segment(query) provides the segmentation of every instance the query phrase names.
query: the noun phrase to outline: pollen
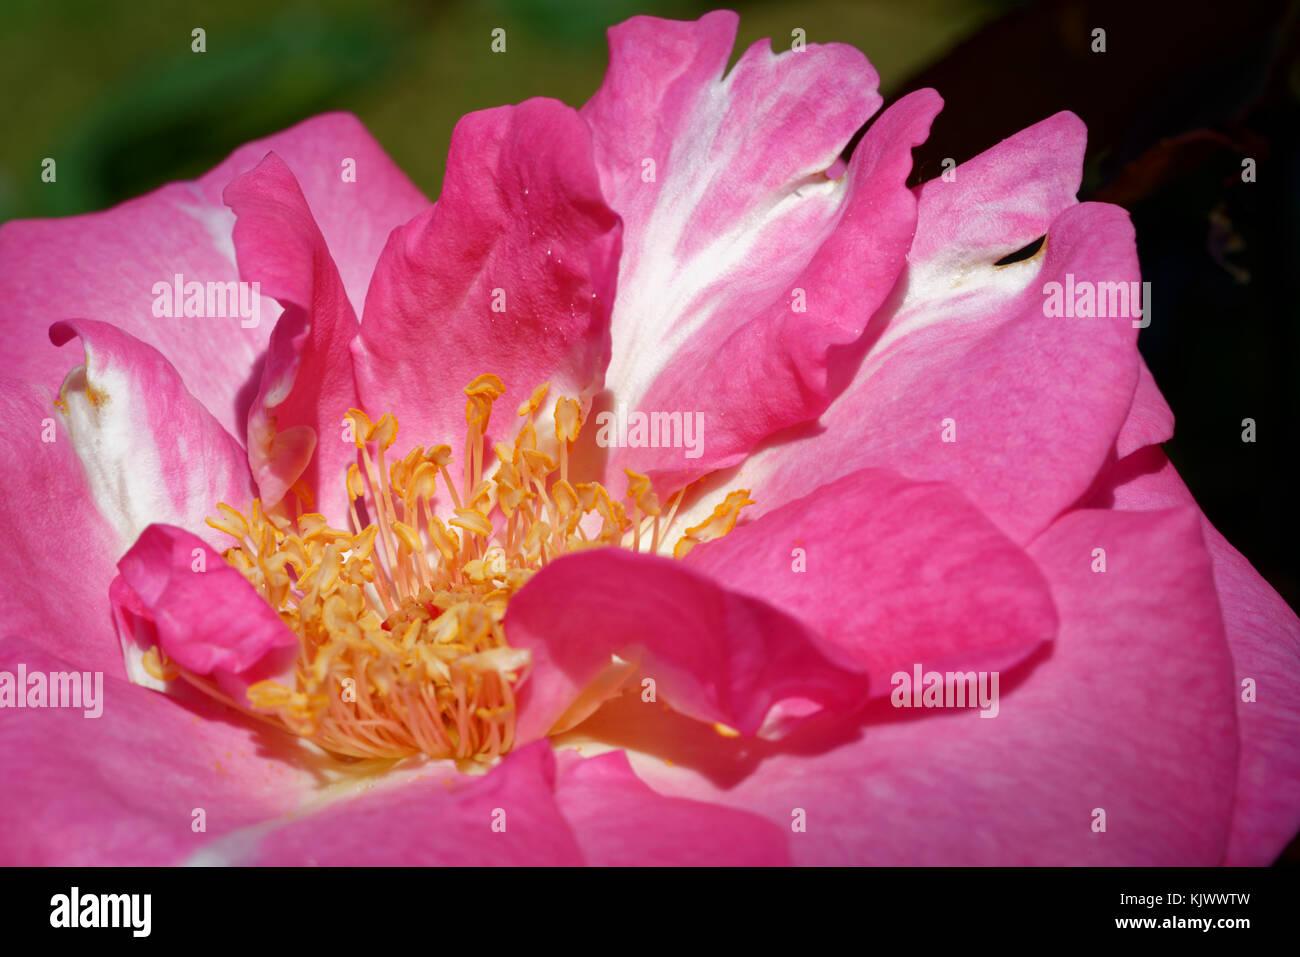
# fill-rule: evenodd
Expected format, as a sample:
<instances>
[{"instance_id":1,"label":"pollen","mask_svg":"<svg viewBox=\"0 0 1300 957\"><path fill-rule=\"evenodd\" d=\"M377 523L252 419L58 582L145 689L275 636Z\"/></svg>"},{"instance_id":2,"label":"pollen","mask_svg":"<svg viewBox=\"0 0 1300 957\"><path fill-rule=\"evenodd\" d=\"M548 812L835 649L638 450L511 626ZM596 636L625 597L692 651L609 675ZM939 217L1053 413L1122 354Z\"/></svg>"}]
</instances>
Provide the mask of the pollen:
<instances>
[{"instance_id":1,"label":"pollen","mask_svg":"<svg viewBox=\"0 0 1300 957\"><path fill-rule=\"evenodd\" d=\"M208 524L234 539L223 558L250 582L300 640L291 676L251 684L245 703L230 699L211 678L187 673L154 647L145 656L145 668L157 679L181 677L214 697L343 757L390 760L414 755L490 762L514 745L517 694L530 675L530 653L510 646L504 623L509 598L551 561L575 551L609 546L664 554L685 487L662 506L649 478L629 470L627 498L619 502L601 483L570 482L570 453L583 425L582 403L566 396L547 406L548 384L540 385L519 408L514 441L493 444L491 474L484 475L489 420L506 387L496 375L485 374L466 385L466 442L458 468L449 445L418 447L389 462L399 429L392 413L372 421L363 410L349 410L357 460L336 480L345 485L349 501L348 528L335 528L311 508L311 492L299 482L285 501L266 511L256 499L247 515L222 502ZM728 533L749 501L747 491L732 492L707 520L681 533L672 554L679 558L698 544Z\"/></svg>"}]
</instances>

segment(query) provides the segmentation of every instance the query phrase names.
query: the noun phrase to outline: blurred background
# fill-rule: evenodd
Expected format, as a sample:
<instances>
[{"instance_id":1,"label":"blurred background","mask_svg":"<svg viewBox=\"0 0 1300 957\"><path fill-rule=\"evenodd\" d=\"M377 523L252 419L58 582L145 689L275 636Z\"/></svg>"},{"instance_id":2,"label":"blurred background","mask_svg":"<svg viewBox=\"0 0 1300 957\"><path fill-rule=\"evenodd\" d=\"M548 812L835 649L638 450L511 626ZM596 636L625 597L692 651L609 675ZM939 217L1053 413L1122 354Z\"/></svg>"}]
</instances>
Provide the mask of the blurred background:
<instances>
[{"instance_id":1,"label":"blurred background","mask_svg":"<svg viewBox=\"0 0 1300 957\"><path fill-rule=\"evenodd\" d=\"M843 41L864 50L880 73L886 103L922 85L937 88L947 102L928 143L916 151L915 183L940 175L945 156L963 160L1062 108L1078 113L1090 129L1083 198L1111 201L1129 208L1136 223L1143 278L1154 282L1154 323L1140 334L1140 347L1177 418L1176 436L1165 448L1213 522L1294 607L1300 607L1297 441L1300 437L1300 329L1298 325L1300 190L1300 56L1296 2L1249 0L1207 4L1177 0L763 0L728 4L742 14L737 53L761 37L788 48L793 28L803 28L810 42ZM314 0L276 5L260 0L205 2L104 2L100 0L4 0L0 59L0 219L59 216L98 210L172 180L196 177L239 145L329 108L353 111L428 197L438 196L451 128L466 112L545 94L580 106L599 85L606 65L605 28L637 13L693 19L711 7L682 0L501 0L480 3ZM508 55L490 53L490 30L507 29ZM41 160L57 158L57 186L40 182ZM206 54L191 53L191 29L206 30ZM1257 422L1257 442L1243 443L1241 420ZM1244 158L1257 161L1256 182L1241 181ZM1106 30L1106 53L1091 51L1095 28ZM1295 844L1283 859L1300 860Z\"/></svg>"}]
</instances>

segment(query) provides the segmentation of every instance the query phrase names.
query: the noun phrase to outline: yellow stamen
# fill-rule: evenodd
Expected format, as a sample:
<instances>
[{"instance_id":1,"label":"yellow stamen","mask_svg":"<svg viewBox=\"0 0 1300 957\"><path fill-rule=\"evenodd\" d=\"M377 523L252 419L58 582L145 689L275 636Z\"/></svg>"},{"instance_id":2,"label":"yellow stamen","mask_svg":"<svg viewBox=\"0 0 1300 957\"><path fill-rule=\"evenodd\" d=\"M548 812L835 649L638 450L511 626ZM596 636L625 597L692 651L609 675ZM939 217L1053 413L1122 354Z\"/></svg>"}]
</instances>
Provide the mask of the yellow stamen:
<instances>
[{"instance_id":1,"label":"yellow stamen","mask_svg":"<svg viewBox=\"0 0 1300 957\"><path fill-rule=\"evenodd\" d=\"M724 536L733 529L741 509L746 506L755 504L748 496L749 490L737 490L728 494L723 502L716 507L710 517L698 525L688 529L675 546L673 554L675 558L683 558L698 544Z\"/></svg>"},{"instance_id":2,"label":"yellow stamen","mask_svg":"<svg viewBox=\"0 0 1300 957\"><path fill-rule=\"evenodd\" d=\"M168 660L159 647L153 645L142 655L142 664L148 674L159 680L168 681L175 679L179 673L178 668Z\"/></svg>"},{"instance_id":3,"label":"yellow stamen","mask_svg":"<svg viewBox=\"0 0 1300 957\"><path fill-rule=\"evenodd\" d=\"M508 601L544 564L565 553L596 546L642 547L642 525L654 521L650 551L659 550L661 506L648 477L628 471L631 514L598 483L569 484L567 452L582 428L582 404L563 396L554 405L555 441L541 448L534 422L550 387L540 385L518 409L523 420L513 443L495 443L496 468L490 477L483 476L484 447L493 404L506 390L499 377L484 374L465 387L467 433L461 485L451 482L451 446L417 447L389 465L385 454L397 441L398 423L388 412L374 422L360 409L349 410L358 457L342 477L348 494L350 530L336 529L311 509L310 489L296 487L292 515L286 502L267 514L256 499L248 516L221 502L209 524L235 539L224 558L254 586L299 638L300 652L287 681L261 681L248 688L247 701L233 701L210 679L182 670L153 647L144 655L145 670L164 681L179 676L217 699L307 738L333 753L361 758L394 758L417 754L489 761L513 747L516 693L531 667L529 652L509 647L503 624ZM732 492L709 519L685 533L674 555L732 530L748 492ZM665 527L670 526L685 489L674 494Z\"/></svg>"}]
</instances>

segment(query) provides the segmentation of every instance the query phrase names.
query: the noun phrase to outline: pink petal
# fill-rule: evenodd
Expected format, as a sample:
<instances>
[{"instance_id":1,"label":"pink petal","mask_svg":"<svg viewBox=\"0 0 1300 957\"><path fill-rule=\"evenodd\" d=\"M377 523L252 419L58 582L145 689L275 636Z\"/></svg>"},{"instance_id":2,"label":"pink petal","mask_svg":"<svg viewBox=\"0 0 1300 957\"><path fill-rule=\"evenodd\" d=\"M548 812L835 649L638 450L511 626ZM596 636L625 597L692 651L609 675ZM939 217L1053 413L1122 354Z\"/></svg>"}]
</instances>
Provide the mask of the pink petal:
<instances>
[{"instance_id":1,"label":"pink petal","mask_svg":"<svg viewBox=\"0 0 1300 957\"><path fill-rule=\"evenodd\" d=\"M562 764L556 800L589 866L778 866L790 863L786 837L777 826L755 814L701 802L660 796L637 777L624 753L618 752Z\"/></svg>"},{"instance_id":2,"label":"pink petal","mask_svg":"<svg viewBox=\"0 0 1300 957\"><path fill-rule=\"evenodd\" d=\"M606 378L609 405L636 411L708 411L703 456L684 461L681 450L632 449L613 455L613 472L630 465L671 485L732 463L770 432L817 415L829 400L824 366L830 345L854 340L896 280L914 227L915 202L903 185L911 166L910 147L924 140L940 100L931 90L912 95L882 117L855 153L846 178L836 181L826 176L851 136L880 105L875 71L857 49L836 44L774 55L762 42L751 47L724 79L723 74L735 35L737 16L724 10L689 24L638 17L610 30L611 63L603 87L582 111L592 125L603 187L627 226L612 328L614 351Z\"/></svg>"},{"instance_id":3,"label":"pink petal","mask_svg":"<svg viewBox=\"0 0 1300 957\"><path fill-rule=\"evenodd\" d=\"M941 282L941 271L973 266L985 267L1043 235L1057 216L1073 205L1081 180L1087 129L1076 115L1062 111L1014 135L952 170L948 181L941 177L927 182L917 189L920 204L918 229L909 257L916 273L931 270L924 278Z\"/></svg>"},{"instance_id":4,"label":"pink petal","mask_svg":"<svg viewBox=\"0 0 1300 957\"><path fill-rule=\"evenodd\" d=\"M658 796L636 777L624 756L615 753L584 761L572 752L561 753L559 766L548 742L536 742L510 754L484 776L460 774L446 761L413 769L353 796L228 836L205 850L203 860L215 863L254 863L278 865L495 865L552 866L777 864L788 863L788 851L781 831L757 815L699 802Z\"/></svg>"},{"instance_id":5,"label":"pink petal","mask_svg":"<svg viewBox=\"0 0 1300 957\"><path fill-rule=\"evenodd\" d=\"M520 692L518 738L525 742L546 734L618 657L655 682L655 694L675 710L702 721L721 723L749 736L758 732L774 707L786 701L809 702L840 712L862 702L867 683L843 654L822 643L796 620L762 602L730 592L670 559L618 549L601 549L560 557L534 576L511 600L504 626L511 646L532 651L532 672Z\"/></svg>"},{"instance_id":6,"label":"pink petal","mask_svg":"<svg viewBox=\"0 0 1300 957\"><path fill-rule=\"evenodd\" d=\"M85 361L67 374L60 394L67 411L59 414L85 474L96 507L117 531L116 558L153 522L176 524L216 544L225 538L205 524L220 500L241 509L251 501L251 487L246 455L239 444L183 384L175 368L158 351L110 324L88 320L55 323L49 330L49 340L59 347L80 336Z\"/></svg>"},{"instance_id":7,"label":"pink petal","mask_svg":"<svg viewBox=\"0 0 1300 957\"><path fill-rule=\"evenodd\" d=\"M1237 757L1230 663L1197 516L1190 509L1145 514L1082 510L1063 517L1029 548L1050 581L1062 625L1050 653L1001 676L999 713L989 721L973 711L903 711L880 701L866 725L813 728L778 745L747 746L742 752L706 751L687 721L655 732L627 723L588 730L618 746L617 731L659 757L632 755L637 773L659 792L754 810L789 827L795 808L804 810L807 832L791 834L795 862L818 864L1056 864L1207 865L1220 861L1227 838ZM1094 547L1107 549L1107 572L1091 572ZM1106 810L1106 833L1091 830L1096 807Z\"/></svg>"},{"instance_id":8,"label":"pink petal","mask_svg":"<svg viewBox=\"0 0 1300 957\"><path fill-rule=\"evenodd\" d=\"M312 790L315 772L292 738L261 728L200 696L183 703L109 675L103 676L99 718L86 718L84 708L6 709L0 724L0 798L11 826L0 827L0 859L13 866L152 866L180 864L199 853L211 840L293 810ZM0 638L0 669L12 673L23 663L29 674L101 670L101 664L81 656L70 644L67 657L50 653L59 640L74 641L75 630L43 631L30 643L24 638ZM96 630L105 645L112 644L102 628ZM203 831L198 829L197 808L202 810Z\"/></svg>"},{"instance_id":9,"label":"pink petal","mask_svg":"<svg viewBox=\"0 0 1300 957\"><path fill-rule=\"evenodd\" d=\"M334 113L308 120L288 130L240 148L218 167L194 182L172 184L104 212L53 220L14 221L0 226L0 296L7 305L0 320L9 349L9 374L54 385L67 369L66 360L44 341L50 321L81 316L110 322L158 350L175 366L183 382L231 434L242 435L255 364L266 345L278 309L269 299L262 301L258 327L241 329L240 318L158 318L153 315L154 283L171 283L177 273L190 282L233 282L239 279L230 237L235 218L220 200L224 185L274 150L302 177L304 190L338 259L354 302L359 302L387 232L428 204L352 116ZM350 157L357 160L357 183L342 182L341 162Z\"/></svg>"},{"instance_id":10,"label":"pink petal","mask_svg":"<svg viewBox=\"0 0 1300 957\"><path fill-rule=\"evenodd\" d=\"M106 595L121 548L117 532L97 510L88 481L62 418L43 387L6 379L0 382L0 413L10 426L0 431L0 466L6 476L4 494L0 496L0 526L7 530L5 549L0 549L0 575L7 584L0 591L0 619L7 634L22 635L44 654L62 656L82 667L122 675L122 655L113 636ZM53 434L54 442L43 441L43 434Z\"/></svg>"},{"instance_id":11,"label":"pink petal","mask_svg":"<svg viewBox=\"0 0 1300 957\"><path fill-rule=\"evenodd\" d=\"M243 693L251 683L278 675L292 665L300 647L298 638L247 580L200 539L176 527L151 524L118 564L120 574L111 591L123 642L156 643L170 659L194 674L215 677L238 705L249 707Z\"/></svg>"},{"instance_id":12,"label":"pink petal","mask_svg":"<svg viewBox=\"0 0 1300 957\"><path fill-rule=\"evenodd\" d=\"M448 443L458 451L465 427L465 398L461 388L483 373L495 373L506 383L509 405L517 405L543 382L551 382L551 396L594 394L609 353L608 311L612 303L621 232L618 219L604 203L591 157L590 133L575 111L554 100L534 99L525 103L466 115L453 132L442 195L436 205L395 232L384 251L367 298L360 339L354 347L360 396L372 418L392 411L401 422L400 448ZM493 435L513 432L512 415L497 413Z\"/></svg>"},{"instance_id":13,"label":"pink petal","mask_svg":"<svg viewBox=\"0 0 1300 957\"><path fill-rule=\"evenodd\" d=\"M270 340L257 395L248 413L249 460L265 507L275 506L301 476L316 496L312 507L340 525L347 523L348 503L344 475L357 456L354 443L343 439L344 415L358 403L350 347L359 327L330 252L291 170L272 152L256 168L234 180L225 190L225 199L238 216L233 236L244 281L257 281L284 309Z\"/></svg>"},{"instance_id":14,"label":"pink petal","mask_svg":"<svg viewBox=\"0 0 1300 957\"><path fill-rule=\"evenodd\" d=\"M915 199L903 184L911 168L910 148L923 142L942 102L932 90L915 92L887 109L871 127L850 162L836 219L823 234L781 219L771 223L760 240L763 250L779 249L782 258L774 263L753 251L737 272L724 272L705 293L692 318L700 323L691 339L665 351L649 350L644 356L661 358L663 364L636 407L653 410L706 410L701 457L677 448L621 450L611 458L616 475L626 466L652 475L670 489L714 469L736 463L767 435L820 414L831 401L829 358L833 347L856 341L900 274L915 227ZM782 265L792 259L804 267L779 290L769 287ZM789 248L794 242L807 243L811 235L817 243L806 252ZM608 381L621 402L621 382L614 376Z\"/></svg>"},{"instance_id":15,"label":"pink petal","mask_svg":"<svg viewBox=\"0 0 1300 957\"><path fill-rule=\"evenodd\" d=\"M1139 375L1135 331L1129 318L1046 318L1043 285L1074 275L1078 281L1107 282L1138 280L1132 227L1125 212L1117 207L1092 203L1073 206L1052 222L1044 256L1006 267L973 264L949 275L944 287L909 279L908 294L894 306L884 336L871 347L852 383L821 418L819 430L773 446L749 461L736 480L750 488L761 509L802 494L808 488L863 467L888 467L914 479L952 482L1013 541L1025 543L1086 491L1110 452L1130 407ZM964 274L970 291L950 288ZM891 337L893 327L910 330Z\"/></svg>"},{"instance_id":16,"label":"pink petal","mask_svg":"<svg viewBox=\"0 0 1300 957\"><path fill-rule=\"evenodd\" d=\"M1230 866L1254 866L1272 863L1300 828L1300 755L1294 743L1300 738L1300 620L1282 598L1202 515L1202 528L1213 563L1214 579L1234 665L1236 709L1240 739L1240 762L1231 834L1224 863ZM1095 501L1126 510L1147 510L1194 504L1192 496L1159 447L1150 447L1128 456L1099 479ZM1242 701L1242 683L1247 677L1255 680L1256 701Z\"/></svg>"},{"instance_id":17,"label":"pink petal","mask_svg":"<svg viewBox=\"0 0 1300 957\"><path fill-rule=\"evenodd\" d=\"M854 472L688 553L684 563L728 588L778 607L843 652L872 677L872 696L890 694L889 675L919 663L936 670L1006 669L1056 633L1057 618L1046 579L1021 548L1010 542L953 487L937 483L917 484L882 469Z\"/></svg>"},{"instance_id":18,"label":"pink petal","mask_svg":"<svg viewBox=\"0 0 1300 957\"><path fill-rule=\"evenodd\" d=\"M56 346L81 337L85 362L68 373L61 390L61 408L47 407L47 415L58 420L64 431L58 438L75 454L67 464L83 479L73 486L97 515L70 515L77 553L88 557L79 572L86 584L95 584L86 607L107 610L116 561L152 522L166 522L185 528L209 543L225 545L225 536L205 524L206 517L215 514L218 501L245 509L253 496L244 450L182 384L175 369L157 351L111 325L84 319L52 325L49 336ZM161 687L142 666L141 655L147 647L123 638L126 673L132 682ZM113 531L99 543L95 533L105 519ZM30 525L25 516L15 527L25 529ZM75 623L68 631L78 633L82 626ZM115 663L111 673L120 673L121 664Z\"/></svg>"},{"instance_id":19,"label":"pink petal","mask_svg":"<svg viewBox=\"0 0 1300 957\"><path fill-rule=\"evenodd\" d=\"M1158 387L1145 361L1139 357L1138 366L1138 380L1130 412L1116 440L1116 453L1119 459L1147 446L1165 442L1172 437L1174 430L1174 416Z\"/></svg>"},{"instance_id":20,"label":"pink petal","mask_svg":"<svg viewBox=\"0 0 1300 957\"><path fill-rule=\"evenodd\" d=\"M334 112L313 117L282 133L243 146L204 180L211 185L210 199L222 204L224 188L241 174L262 163L269 152L274 152L290 169L307 202L340 274L353 313L359 315L376 265L392 231L429 207L430 203L357 118L350 113Z\"/></svg>"},{"instance_id":21,"label":"pink petal","mask_svg":"<svg viewBox=\"0 0 1300 957\"><path fill-rule=\"evenodd\" d=\"M305 816L277 822L273 828L228 842L216 851L231 863L244 862L273 865L419 865L423 866L532 865L570 866L583 863L581 853L555 799L555 759L546 741L513 752L484 776L446 774L432 767L427 779L368 791Z\"/></svg>"}]
</instances>

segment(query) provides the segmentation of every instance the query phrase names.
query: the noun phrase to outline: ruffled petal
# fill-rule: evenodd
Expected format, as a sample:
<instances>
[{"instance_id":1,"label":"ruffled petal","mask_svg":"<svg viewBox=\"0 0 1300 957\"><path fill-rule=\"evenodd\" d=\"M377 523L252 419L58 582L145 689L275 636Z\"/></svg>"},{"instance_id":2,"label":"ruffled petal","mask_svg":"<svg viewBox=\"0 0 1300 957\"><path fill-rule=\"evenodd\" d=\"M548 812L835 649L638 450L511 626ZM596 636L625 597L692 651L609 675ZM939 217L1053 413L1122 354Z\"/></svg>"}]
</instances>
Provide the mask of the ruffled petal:
<instances>
[{"instance_id":1,"label":"ruffled petal","mask_svg":"<svg viewBox=\"0 0 1300 957\"><path fill-rule=\"evenodd\" d=\"M833 181L827 174L850 138L880 105L875 71L857 49L833 43L775 55L763 42L752 46L723 78L736 30L737 15L723 10L689 24L638 17L610 30L610 66L602 88L582 110L593 129L602 185L627 226L612 326L614 351L606 378L608 411L708 411L703 449L630 448L612 454L614 474L629 465L671 486L734 462L770 432L816 416L829 400L825 366L830 346L855 340L898 277L915 225L915 201L903 184L911 166L910 148L924 140L940 99L930 90L911 95L882 116L855 153L847 176Z\"/></svg>"},{"instance_id":2,"label":"ruffled petal","mask_svg":"<svg viewBox=\"0 0 1300 957\"><path fill-rule=\"evenodd\" d=\"M911 285L882 336L870 349L852 383L813 428L775 443L748 461L733 481L749 486L761 509L781 503L815 485L863 467L888 467L916 480L948 481L956 486L1015 542L1026 543L1087 490L1108 457L1125 420L1139 379L1135 331L1129 318L1052 318L1044 315L1045 289L1049 282L1137 282L1138 275L1132 225L1119 207L1090 203L1071 207L1054 220L1043 256L1004 267L984 266L966 279L974 288L964 291L960 272L944 292ZM910 327L895 338L890 329Z\"/></svg>"},{"instance_id":3,"label":"ruffled petal","mask_svg":"<svg viewBox=\"0 0 1300 957\"><path fill-rule=\"evenodd\" d=\"M510 402L517 406L538 385L550 381L551 394L589 398L597 391L609 351L608 313L613 300L621 231L618 219L603 201L591 154L590 132L574 110L554 100L534 99L521 104L472 113L461 119L453 133L442 194L436 205L394 233L384 251L367 297L360 337L354 349L361 400L371 416L394 412L400 422L399 452L413 445L459 444L465 429L465 385L486 372L503 380ZM516 427L498 412L491 433L507 437Z\"/></svg>"},{"instance_id":4,"label":"ruffled petal","mask_svg":"<svg viewBox=\"0 0 1300 957\"><path fill-rule=\"evenodd\" d=\"M610 458L616 475L626 466L650 475L665 488L674 488L709 471L734 464L771 433L818 416L831 400L830 367L834 348L857 340L901 273L915 226L915 199L903 184L911 168L911 148L923 142L942 101L931 91L923 89L890 106L870 128L850 161L836 221L824 235L780 220L765 228L776 231L771 245L818 240L809 255L785 248L781 264L791 257L803 266L774 297L754 289L751 283L769 284L780 266L759 255L748 257L739 275L725 270L703 297L710 302L692 317L701 323L689 340L670 344L666 352L647 347L645 356L670 356L636 405L649 410L694 410L703 423L694 448L622 448ZM620 382L611 378L613 396L619 396Z\"/></svg>"},{"instance_id":5,"label":"ruffled petal","mask_svg":"<svg viewBox=\"0 0 1300 957\"><path fill-rule=\"evenodd\" d=\"M242 277L256 282L284 308L268 347L257 395L248 412L248 457L264 506L273 507L301 477L315 497L310 506L342 526L349 510L344 475L357 456L354 442L344 439L345 413L358 403L351 349L359 327L337 268L294 175L274 152L255 168L231 182L223 195L238 217L233 234Z\"/></svg>"},{"instance_id":6,"label":"ruffled petal","mask_svg":"<svg viewBox=\"0 0 1300 957\"><path fill-rule=\"evenodd\" d=\"M1053 220L1074 203L1081 180L1087 129L1079 118L1070 112L1060 112L1014 135L950 171L949 178L932 179L918 188L919 226L909 256L915 281L941 285L957 280L974 286L973 280L989 280L988 266L1046 233ZM921 313L906 318L916 321L926 317ZM972 267L984 273L971 275Z\"/></svg>"},{"instance_id":7,"label":"ruffled petal","mask_svg":"<svg viewBox=\"0 0 1300 957\"><path fill-rule=\"evenodd\" d=\"M270 605L236 569L198 538L174 526L150 525L118 564L120 575L111 592L121 640L129 661L155 643L170 660L193 674L214 677L236 705L246 709L250 706L244 693L250 684L275 677L290 669L299 651L299 640Z\"/></svg>"},{"instance_id":8,"label":"ruffled petal","mask_svg":"<svg viewBox=\"0 0 1300 957\"><path fill-rule=\"evenodd\" d=\"M354 795L319 803L300 814L268 822L228 836L205 848L196 859L204 863L294 865L546 866L707 865L768 865L788 863L789 854L782 831L758 815L694 801L659 796L636 777L624 756L612 753L585 761L570 751L555 755L547 742L538 742L511 753L484 776L459 774L448 761L413 767Z\"/></svg>"}]
</instances>

